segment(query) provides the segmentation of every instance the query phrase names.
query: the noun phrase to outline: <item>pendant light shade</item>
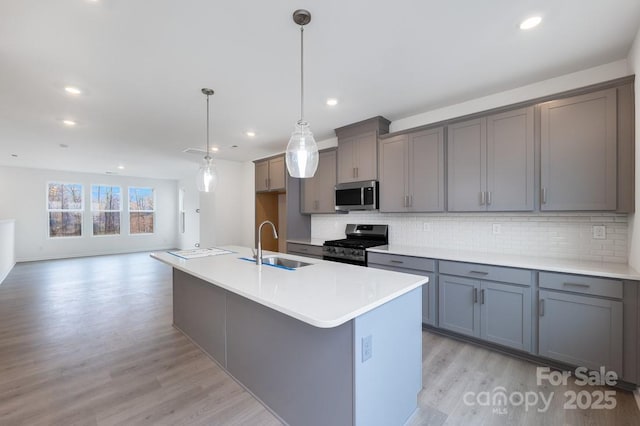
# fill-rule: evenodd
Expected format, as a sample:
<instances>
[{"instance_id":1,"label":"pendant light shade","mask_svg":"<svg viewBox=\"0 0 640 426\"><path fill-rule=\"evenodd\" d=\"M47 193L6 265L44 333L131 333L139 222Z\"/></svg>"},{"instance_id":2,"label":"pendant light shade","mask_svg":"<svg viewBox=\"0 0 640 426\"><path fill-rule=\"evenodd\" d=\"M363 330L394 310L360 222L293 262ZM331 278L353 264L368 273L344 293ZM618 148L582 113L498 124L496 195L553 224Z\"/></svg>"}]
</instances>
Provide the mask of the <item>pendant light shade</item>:
<instances>
[{"instance_id":1,"label":"pendant light shade","mask_svg":"<svg viewBox=\"0 0 640 426\"><path fill-rule=\"evenodd\" d=\"M289 174L293 177L300 178L308 178L313 177L317 169L319 156L318 152L318 148L308 123L304 119L304 46L303 42L304 26L309 23L311 19L311 14L306 10L300 9L293 12L293 19L296 24L300 25L301 37L301 66L300 70L301 72L300 85L301 83L300 117L293 132L286 149L286 163Z\"/></svg>"},{"instance_id":2,"label":"pendant light shade","mask_svg":"<svg viewBox=\"0 0 640 426\"><path fill-rule=\"evenodd\" d=\"M199 192L212 192L215 190L217 183L217 172L215 164L212 158L208 156L203 160L202 166L199 169L197 177L197 184Z\"/></svg>"},{"instance_id":3,"label":"pendant light shade","mask_svg":"<svg viewBox=\"0 0 640 426\"><path fill-rule=\"evenodd\" d=\"M291 137L286 150L286 162L289 173L292 177L301 178L306 178L313 177L317 169L319 157L317 145L307 122L299 121Z\"/></svg>"},{"instance_id":4,"label":"pendant light shade","mask_svg":"<svg viewBox=\"0 0 640 426\"><path fill-rule=\"evenodd\" d=\"M215 190L217 183L217 171L213 159L210 155L209 140L209 96L213 95L214 91L212 89L202 88L202 93L206 95L207 109L206 132L206 153L202 164L199 169L197 176L197 187L200 192L212 192Z\"/></svg>"}]
</instances>

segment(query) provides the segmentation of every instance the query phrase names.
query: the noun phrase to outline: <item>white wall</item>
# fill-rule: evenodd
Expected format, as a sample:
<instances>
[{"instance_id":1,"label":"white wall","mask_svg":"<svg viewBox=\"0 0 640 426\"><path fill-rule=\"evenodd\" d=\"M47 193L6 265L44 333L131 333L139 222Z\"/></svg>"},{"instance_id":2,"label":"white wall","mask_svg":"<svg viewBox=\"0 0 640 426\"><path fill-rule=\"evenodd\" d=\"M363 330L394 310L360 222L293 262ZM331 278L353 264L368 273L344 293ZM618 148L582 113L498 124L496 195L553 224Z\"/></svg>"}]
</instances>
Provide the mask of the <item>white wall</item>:
<instances>
[{"instance_id":1,"label":"white wall","mask_svg":"<svg viewBox=\"0 0 640 426\"><path fill-rule=\"evenodd\" d=\"M640 271L640 220L635 219L640 211L640 81L637 80L640 73L640 30L639 30L629 54L628 59L629 68L631 72L636 74L635 89L635 152L635 214L629 215L629 264Z\"/></svg>"},{"instance_id":2,"label":"white wall","mask_svg":"<svg viewBox=\"0 0 640 426\"><path fill-rule=\"evenodd\" d=\"M218 183L214 193L201 193L199 198L200 208L200 241L201 247L207 247L227 245L231 244L249 246L253 246L254 198L253 169L253 163L244 163L232 161L216 160L218 176ZM249 174L249 165L252 169Z\"/></svg>"},{"instance_id":3,"label":"white wall","mask_svg":"<svg viewBox=\"0 0 640 426\"><path fill-rule=\"evenodd\" d=\"M12 219L0 219L0 284L3 282L15 264L15 221Z\"/></svg>"},{"instance_id":4,"label":"white wall","mask_svg":"<svg viewBox=\"0 0 640 426\"><path fill-rule=\"evenodd\" d=\"M177 207L177 182L173 180L150 179L100 174L93 174L36 169L7 167L0 167L0 218L16 218L16 261L25 261L129 252L166 249L176 247L178 222ZM52 181L79 183L84 186L84 203L83 236L68 238L48 238L48 220L46 207L47 191L47 183ZM123 210L121 224L121 236L92 236L92 219L90 211L90 184L120 185L123 190ZM151 235L128 235L128 222L126 195L128 186L136 186L151 187L155 189L156 203L155 233Z\"/></svg>"}]
</instances>

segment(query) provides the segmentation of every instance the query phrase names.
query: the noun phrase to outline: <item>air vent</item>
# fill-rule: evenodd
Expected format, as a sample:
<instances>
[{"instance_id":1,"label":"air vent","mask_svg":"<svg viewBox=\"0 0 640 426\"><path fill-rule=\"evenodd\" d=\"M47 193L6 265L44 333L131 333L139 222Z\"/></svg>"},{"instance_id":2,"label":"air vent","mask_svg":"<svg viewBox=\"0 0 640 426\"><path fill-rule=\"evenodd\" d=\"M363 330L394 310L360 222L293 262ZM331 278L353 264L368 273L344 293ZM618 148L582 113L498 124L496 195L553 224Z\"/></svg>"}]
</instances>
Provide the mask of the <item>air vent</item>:
<instances>
[{"instance_id":1,"label":"air vent","mask_svg":"<svg viewBox=\"0 0 640 426\"><path fill-rule=\"evenodd\" d=\"M204 156L206 153L206 149L198 148L187 148L183 150L184 153L193 154L200 156Z\"/></svg>"}]
</instances>

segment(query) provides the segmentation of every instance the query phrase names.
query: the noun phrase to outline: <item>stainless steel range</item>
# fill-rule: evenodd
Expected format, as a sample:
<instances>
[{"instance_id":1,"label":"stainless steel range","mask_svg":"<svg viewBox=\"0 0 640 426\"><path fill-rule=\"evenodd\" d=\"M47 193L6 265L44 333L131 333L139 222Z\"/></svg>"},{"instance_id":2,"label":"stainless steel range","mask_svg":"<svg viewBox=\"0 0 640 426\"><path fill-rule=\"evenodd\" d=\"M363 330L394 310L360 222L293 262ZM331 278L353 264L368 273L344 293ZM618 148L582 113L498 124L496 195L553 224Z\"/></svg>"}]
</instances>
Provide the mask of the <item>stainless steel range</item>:
<instances>
[{"instance_id":1,"label":"stainless steel range","mask_svg":"<svg viewBox=\"0 0 640 426\"><path fill-rule=\"evenodd\" d=\"M323 259L363 266L367 266L367 254L366 249L372 247L384 245L388 244L388 225L365 225L347 224L345 230L346 238L344 239L325 241L323 245Z\"/></svg>"}]
</instances>

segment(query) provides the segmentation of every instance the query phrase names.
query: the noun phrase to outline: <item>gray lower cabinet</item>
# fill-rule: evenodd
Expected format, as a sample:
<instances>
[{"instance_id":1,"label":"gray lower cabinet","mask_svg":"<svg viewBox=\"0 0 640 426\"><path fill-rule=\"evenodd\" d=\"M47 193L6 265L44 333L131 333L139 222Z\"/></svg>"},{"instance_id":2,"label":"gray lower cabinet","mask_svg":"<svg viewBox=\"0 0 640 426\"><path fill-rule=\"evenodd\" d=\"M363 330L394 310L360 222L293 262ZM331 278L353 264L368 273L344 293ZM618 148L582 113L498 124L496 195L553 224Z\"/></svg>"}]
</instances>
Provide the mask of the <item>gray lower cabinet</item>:
<instances>
[{"instance_id":1,"label":"gray lower cabinet","mask_svg":"<svg viewBox=\"0 0 640 426\"><path fill-rule=\"evenodd\" d=\"M444 211L444 127L432 129L398 136L380 141L380 160L379 164L380 178L380 211L385 212L427 212Z\"/></svg>"},{"instance_id":2,"label":"gray lower cabinet","mask_svg":"<svg viewBox=\"0 0 640 426\"><path fill-rule=\"evenodd\" d=\"M539 355L548 358L564 362L572 365L598 369L602 366L623 376L623 282L619 280L548 272L540 272L539 281L540 287L538 305L539 343Z\"/></svg>"},{"instance_id":3,"label":"gray lower cabinet","mask_svg":"<svg viewBox=\"0 0 640 426\"><path fill-rule=\"evenodd\" d=\"M532 106L455 124L448 126L448 211L530 211L534 209L534 110Z\"/></svg>"},{"instance_id":4,"label":"gray lower cabinet","mask_svg":"<svg viewBox=\"0 0 640 426\"><path fill-rule=\"evenodd\" d=\"M471 264L445 261L441 263L439 282L439 327L458 333L474 337L529 353L532 349L531 286L531 271L497 267L486 267L482 265L471 266L470 270L466 271ZM442 274L443 271L455 271L465 275L478 275L486 277L494 276L499 279L510 277L514 278L514 283L498 282Z\"/></svg>"},{"instance_id":5,"label":"gray lower cabinet","mask_svg":"<svg viewBox=\"0 0 640 426\"><path fill-rule=\"evenodd\" d=\"M425 276L429 278L429 282L422 286L422 322L432 326L437 326L437 278L435 272L435 261L431 259L407 256L386 254L371 252L368 255L368 266L374 268Z\"/></svg>"},{"instance_id":6,"label":"gray lower cabinet","mask_svg":"<svg viewBox=\"0 0 640 426\"><path fill-rule=\"evenodd\" d=\"M617 210L617 113L616 88L606 90L545 103L540 105L541 122L541 211L588 210Z\"/></svg>"},{"instance_id":7,"label":"gray lower cabinet","mask_svg":"<svg viewBox=\"0 0 640 426\"><path fill-rule=\"evenodd\" d=\"M295 243L287 242L287 253L302 256L309 257L317 259L322 259L322 246L318 246L309 244Z\"/></svg>"},{"instance_id":8,"label":"gray lower cabinet","mask_svg":"<svg viewBox=\"0 0 640 426\"><path fill-rule=\"evenodd\" d=\"M319 161L316 173L313 178L302 179L302 200L301 207L303 213L335 213L335 203L336 165L336 150L323 151L319 155Z\"/></svg>"}]
</instances>

